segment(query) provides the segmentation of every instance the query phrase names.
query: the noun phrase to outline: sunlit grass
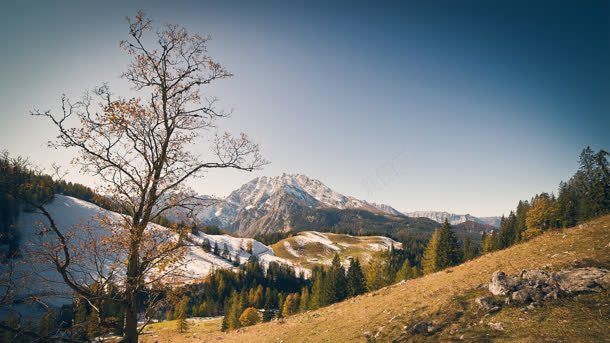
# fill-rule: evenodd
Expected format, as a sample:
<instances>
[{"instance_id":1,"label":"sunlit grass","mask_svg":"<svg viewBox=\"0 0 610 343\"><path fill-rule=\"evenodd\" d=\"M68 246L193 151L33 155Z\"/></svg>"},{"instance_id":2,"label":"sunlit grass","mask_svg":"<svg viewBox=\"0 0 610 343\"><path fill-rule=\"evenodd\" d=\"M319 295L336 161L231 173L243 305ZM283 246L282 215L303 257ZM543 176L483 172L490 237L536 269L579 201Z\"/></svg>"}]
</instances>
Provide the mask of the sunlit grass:
<instances>
[{"instance_id":1,"label":"sunlit grass","mask_svg":"<svg viewBox=\"0 0 610 343\"><path fill-rule=\"evenodd\" d=\"M210 334L216 334L221 332L220 330L222 318L205 319L189 319L188 321L189 327L187 332L183 333L178 333L178 325L176 320L159 322L151 324L145 328L145 334L140 336L140 341L145 342L190 342L207 341Z\"/></svg>"}]
</instances>

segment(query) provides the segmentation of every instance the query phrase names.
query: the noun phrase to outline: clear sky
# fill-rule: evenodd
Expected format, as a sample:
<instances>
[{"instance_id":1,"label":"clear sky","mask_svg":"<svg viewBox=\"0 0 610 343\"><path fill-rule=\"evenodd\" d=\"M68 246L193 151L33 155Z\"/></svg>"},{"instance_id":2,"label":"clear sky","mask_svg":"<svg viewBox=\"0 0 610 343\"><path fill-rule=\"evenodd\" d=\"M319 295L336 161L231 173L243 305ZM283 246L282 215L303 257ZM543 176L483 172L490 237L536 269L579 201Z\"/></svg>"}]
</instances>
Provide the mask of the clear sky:
<instances>
[{"instance_id":1,"label":"clear sky","mask_svg":"<svg viewBox=\"0 0 610 343\"><path fill-rule=\"evenodd\" d=\"M255 176L301 173L318 179L337 191L363 199L390 204L400 210L440 210L484 216L506 213L520 200L542 191L555 191L560 180L566 180L577 168L577 155L584 146L610 149L610 3L606 1L569 2L505 1L338 2L310 1L239 2L235 1L135 1L127 3L108 1L5 1L0 16L0 148L29 158L45 168L53 162L66 164L73 152L50 151L45 144L55 133L42 120L28 116L29 109L57 109L62 92L74 97L91 87L107 81L116 93L128 89L119 76L129 61L117 45L128 33L124 17L142 9L156 21L182 24L194 32L213 35L209 53L236 75L206 90L207 94L219 96L225 109L234 109L233 117L219 124L223 129L235 133L244 131L259 142L270 165L260 172L212 172L192 185L198 192L223 196ZM92 185L93 179L72 172L69 179Z\"/></svg>"}]
</instances>

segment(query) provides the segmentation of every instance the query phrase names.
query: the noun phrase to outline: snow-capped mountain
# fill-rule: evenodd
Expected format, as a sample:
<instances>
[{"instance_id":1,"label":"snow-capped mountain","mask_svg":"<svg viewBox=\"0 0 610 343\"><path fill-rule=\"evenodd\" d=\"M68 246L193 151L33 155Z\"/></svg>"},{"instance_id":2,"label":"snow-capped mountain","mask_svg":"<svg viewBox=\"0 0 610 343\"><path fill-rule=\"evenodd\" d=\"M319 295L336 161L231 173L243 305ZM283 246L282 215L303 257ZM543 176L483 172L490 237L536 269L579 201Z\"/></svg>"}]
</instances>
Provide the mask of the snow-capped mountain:
<instances>
[{"instance_id":1,"label":"snow-capped mountain","mask_svg":"<svg viewBox=\"0 0 610 343\"><path fill-rule=\"evenodd\" d=\"M450 224L454 225L470 221L482 224L486 224L495 227L499 227L500 221L500 217L476 217L469 214L457 214L440 211L416 211L412 212L404 212L404 214L410 217L422 217L431 219L437 222L442 223L447 219Z\"/></svg>"},{"instance_id":2,"label":"snow-capped mountain","mask_svg":"<svg viewBox=\"0 0 610 343\"><path fill-rule=\"evenodd\" d=\"M284 174L277 177L258 177L243 185L238 189L234 191L223 201L201 213L199 217L203 222L212 225L218 225L224 229L244 235L252 236L256 233L263 233L291 229L293 217L309 209L336 209L340 210L351 209L363 210L382 215L401 215L400 212L390 206L371 203L338 193L334 191L319 181L300 174L291 175Z\"/></svg>"}]
</instances>

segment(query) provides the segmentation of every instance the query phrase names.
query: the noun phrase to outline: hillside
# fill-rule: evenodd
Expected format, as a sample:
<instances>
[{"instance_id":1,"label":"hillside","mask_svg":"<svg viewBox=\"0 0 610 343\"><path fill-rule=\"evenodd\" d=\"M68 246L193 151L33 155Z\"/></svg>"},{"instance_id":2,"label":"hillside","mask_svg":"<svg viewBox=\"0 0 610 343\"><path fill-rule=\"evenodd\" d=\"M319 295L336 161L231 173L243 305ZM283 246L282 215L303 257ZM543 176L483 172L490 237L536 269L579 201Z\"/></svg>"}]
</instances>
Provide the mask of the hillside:
<instances>
[{"instance_id":1,"label":"hillside","mask_svg":"<svg viewBox=\"0 0 610 343\"><path fill-rule=\"evenodd\" d=\"M239 238L226 235L209 235L202 232L187 235L187 240L193 244L188 246L185 260L180 268L187 277L177 277L167 282L182 283L187 283L199 280L210 274L213 270L222 268L227 269L233 268L232 262L239 256L239 263L246 263L251 254L247 251L250 245L253 253L264 264L275 262L290 264L287 260L275 256L271 248L251 238ZM39 260L30 261L27 257L27 250L54 239L53 234L47 235L40 233L40 222L46 222L46 218L40 214L28 212L21 212L16 224L21 236L21 244L25 257L16 260L16 276L23 275L27 280L19 292L19 297L26 297L31 294L46 294L45 299L57 306L71 303L70 290L61 280L59 273L53 267ZM101 230L98 221L102 214L117 219L120 215L101 208L91 203L71 197L57 194L54 199L46 208L55 220L60 230L64 233L84 225L93 227L92 234L98 237L109 233ZM226 248L232 261L227 258L215 255L206 251L201 247L204 241L212 247L216 244L221 252ZM75 230L73 241L92 239L82 230ZM156 230L165 230L170 237L177 235L169 229L155 224L148 224ZM92 261L83 261L83 268L93 268ZM0 265L0 272L4 270L5 265Z\"/></svg>"},{"instance_id":2,"label":"hillside","mask_svg":"<svg viewBox=\"0 0 610 343\"><path fill-rule=\"evenodd\" d=\"M317 264L321 264L330 265L335 254L339 254L341 260L348 264L349 257L358 258L364 263L370 259L372 253L376 251L390 249L391 245L397 248L402 248L402 244L382 236L353 236L341 234L325 233L307 231L305 232L300 232L296 235L282 240L273 245L272 248L275 255L290 261L296 266L301 266L308 269Z\"/></svg>"},{"instance_id":3,"label":"hillside","mask_svg":"<svg viewBox=\"0 0 610 343\"><path fill-rule=\"evenodd\" d=\"M582 342L600 342L610 337L610 330L607 324L610 316L607 291L546 302L543 307L523 310L519 307L509 306L496 313L486 315L475 309L474 298L487 292L487 286L494 271L500 270L512 275L524 269L545 268L549 270L558 270L575 265L610 267L610 216L604 216L573 228L549 232L528 242L480 257L457 267L395 285L324 308L296 315L284 320L261 324L234 332L209 334L197 337L206 341L241 342L336 342L395 341L449 341L461 338L465 341L500 341L537 342L541 341ZM412 337L409 331L415 324L426 320L442 325L442 329L430 336L418 335ZM171 341L186 341L198 333L192 333L184 336L174 336ZM502 322L502 330L493 329L488 324Z\"/></svg>"}]
</instances>

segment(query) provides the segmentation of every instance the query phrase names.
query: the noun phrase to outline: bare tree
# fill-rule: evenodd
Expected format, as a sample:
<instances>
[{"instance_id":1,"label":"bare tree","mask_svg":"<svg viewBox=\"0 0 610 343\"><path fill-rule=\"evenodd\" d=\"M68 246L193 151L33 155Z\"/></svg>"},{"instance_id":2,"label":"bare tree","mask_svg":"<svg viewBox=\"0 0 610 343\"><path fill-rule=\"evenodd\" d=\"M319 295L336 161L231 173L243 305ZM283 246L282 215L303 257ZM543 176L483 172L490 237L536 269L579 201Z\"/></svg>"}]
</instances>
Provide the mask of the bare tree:
<instances>
[{"instance_id":1,"label":"bare tree","mask_svg":"<svg viewBox=\"0 0 610 343\"><path fill-rule=\"evenodd\" d=\"M105 236L110 240L120 234L120 240L108 241L108 247L124 253L125 263L124 296L122 300L125 307L124 342L136 342L138 335L137 322L138 306L136 298L139 290L150 282L148 273L154 268L158 271L179 259L177 253L182 246L181 239L170 239L160 242L155 227L148 224L173 210L192 210L202 203L185 183L188 179L201 176L205 170L228 168L251 171L267 163L259 152L259 147L250 141L246 135L235 137L228 134L214 135L211 140L212 160L204 161L191 150L201 133L214 128L217 119L227 117L228 113L216 109L216 98L202 96L202 88L217 80L233 76L207 54L208 37L190 33L182 27L168 24L158 27L140 11L134 18L127 18L129 25L129 39L121 42L121 46L133 59L123 76L142 97L129 99L113 95L105 84L75 103L63 96L61 113L35 110L31 114L49 119L58 131L57 140L49 144L56 148L75 148L79 153L72 162L86 172L99 177L102 193L114 199L125 216L119 221L100 221L113 234ZM93 299L100 294L92 294L90 290L72 270L72 255L83 255L83 251L70 251L76 248L53 222L50 214L41 207L40 211L48 218L50 230L58 237L53 252L48 256L66 283L81 297ZM147 35L154 30L152 39Z\"/></svg>"}]
</instances>

